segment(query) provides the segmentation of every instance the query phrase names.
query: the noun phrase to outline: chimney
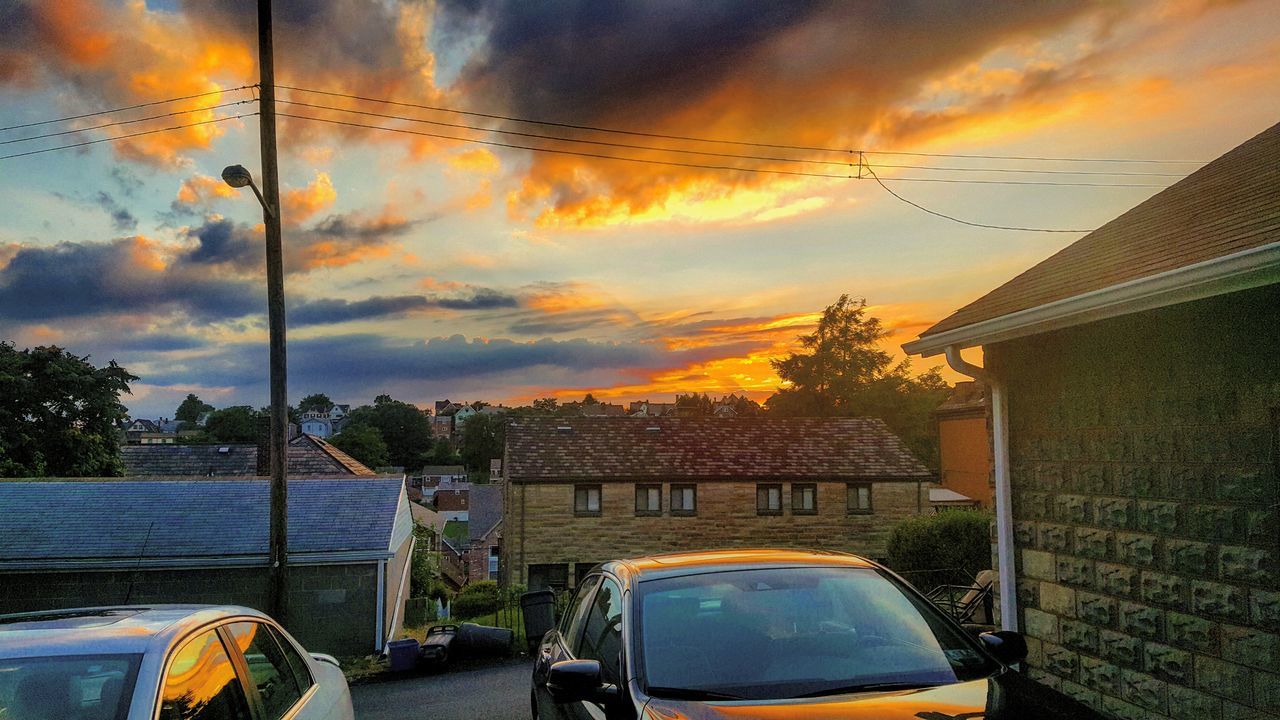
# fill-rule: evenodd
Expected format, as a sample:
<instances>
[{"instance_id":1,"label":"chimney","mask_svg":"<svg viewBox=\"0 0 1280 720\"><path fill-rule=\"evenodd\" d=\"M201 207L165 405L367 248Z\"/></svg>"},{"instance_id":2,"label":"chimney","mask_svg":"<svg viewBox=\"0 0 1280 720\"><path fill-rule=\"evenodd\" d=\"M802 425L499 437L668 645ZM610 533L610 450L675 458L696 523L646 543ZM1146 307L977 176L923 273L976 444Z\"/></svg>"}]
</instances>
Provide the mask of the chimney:
<instances>
[{"instance_id":1,"label":"chimney","mask_svg":"<svg viewBox=\"0 0 1280 720\"><path fill-rule=\"evenodd\" d=\"M495 481L501 479L502 475L502 458L495 458L491 459L490 470L490 478Z\"/></svg>"},{"instance_id":2,"label":"chimney","mask_svg":"<svg viewBox=\"0 0 1280 720\"><path fill-rule=\"evenodd\" d=\"M260 414L255 416L254 423L257 448L256 468L255 474L261 477L270 475L270 415Z\"/></svg>"}]
</instances>

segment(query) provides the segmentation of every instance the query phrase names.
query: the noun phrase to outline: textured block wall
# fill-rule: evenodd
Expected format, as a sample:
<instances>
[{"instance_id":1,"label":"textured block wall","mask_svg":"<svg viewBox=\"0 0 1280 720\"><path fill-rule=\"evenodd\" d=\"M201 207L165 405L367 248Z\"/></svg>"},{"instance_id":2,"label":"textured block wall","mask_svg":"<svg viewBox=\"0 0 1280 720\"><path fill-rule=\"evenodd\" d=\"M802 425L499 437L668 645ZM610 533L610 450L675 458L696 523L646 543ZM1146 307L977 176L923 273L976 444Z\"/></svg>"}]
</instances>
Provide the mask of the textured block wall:
<instances>
[{"instance_id":1,"label":"textured block wall","mask_svg":"<svg viewBox=\"0 0 1280 720\"><path fill-rule=\"evenodd\" d=\"M1011 461L1021 628L1029 635L1031 674L1113 717L1223 719L1280 718L1280 543L1278 458L1280 403L1280 291L1271 287L987 347L987 365L1008 381Z\"/></svg>"}]
</instances>

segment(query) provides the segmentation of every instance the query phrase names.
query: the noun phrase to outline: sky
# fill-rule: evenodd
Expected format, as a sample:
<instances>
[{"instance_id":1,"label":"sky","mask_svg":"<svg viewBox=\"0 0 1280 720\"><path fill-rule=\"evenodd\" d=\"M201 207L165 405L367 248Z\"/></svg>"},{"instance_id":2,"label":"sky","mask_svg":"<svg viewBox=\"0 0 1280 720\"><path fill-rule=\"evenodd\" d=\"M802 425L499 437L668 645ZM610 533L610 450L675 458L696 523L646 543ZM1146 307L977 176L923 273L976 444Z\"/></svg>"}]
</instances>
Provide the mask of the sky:
<instances>
[{"instance_id":1,"label":"sky","mask_svg":"<svg viewBox=\"0 0 1280 720\"><path fill-rule=\"evenodd\" d=\"M321 391L337 401L363 405L382 392L424 406L438 398L522 404L539 397L670 400L677 392L736 393L763 400L780 385L771 367L843 292L862 298L891 333L883 344L893 352L931 324L1080 237L1080 233L1017 232L960 225L904 204L856 168L859 158L896 193L931 210L977 223L1071 230L1095 228L1280 119L1280 2L1191 0L1159 2L699 2L276 0L275 65L281 114L278 126L287 305L290 399ZM139 378L124 401L134 417L169 416L189 391L216 405L267 405L267 342L262 215L251 194L222 184L220 170L238 162L260 177L255 3L250 0L0 0L0 128L156 102L133 110L0 131L0 156L108 138L100 143L0 160L0 339L20 347L58 345L101 365L114 358ZM1048 162L1007 157L1163 159L1174 163ZM651 161L634 162L534 150L530 147ZM654 135L726 140L753 145L674 140ZM882 154L891 152L997 156L985 158ZM1109 185L994 184L1008 180ZM940 363L915 358L915 372Z\"/></svg>"}]
</instances>

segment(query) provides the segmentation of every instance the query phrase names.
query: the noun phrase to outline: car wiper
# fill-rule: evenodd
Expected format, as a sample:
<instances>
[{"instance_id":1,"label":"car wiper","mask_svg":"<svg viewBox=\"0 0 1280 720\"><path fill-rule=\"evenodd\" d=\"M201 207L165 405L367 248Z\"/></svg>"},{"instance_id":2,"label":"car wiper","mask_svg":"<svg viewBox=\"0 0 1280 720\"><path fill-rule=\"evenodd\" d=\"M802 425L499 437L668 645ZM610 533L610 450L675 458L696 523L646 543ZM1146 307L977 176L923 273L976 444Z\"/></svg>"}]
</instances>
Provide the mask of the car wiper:
<instances>
[{"instance_id":1,"label":"car wiper","mask_svg":"<svg viewBox=\"0 0 1280 720\"><path fill-rule=\"evenodd\" d=\"M741 700L746 698L732 694L708 690L689 688L680 688L655 686L647 688L650 695L667 699L698 700Z\"/></svg>"},{"instance_id":2,"label":"car wiper","mask_svg":"<svg viewBox=\"0 0 1280 720\"><path fill-rule=\"evenodd\" d=\"M867 683L836 687L794 696L792 698L809 698L843 694L889 690L925 689L939 686L945 683L929 683L902 681Z\"/></svg>"}]
</instances>

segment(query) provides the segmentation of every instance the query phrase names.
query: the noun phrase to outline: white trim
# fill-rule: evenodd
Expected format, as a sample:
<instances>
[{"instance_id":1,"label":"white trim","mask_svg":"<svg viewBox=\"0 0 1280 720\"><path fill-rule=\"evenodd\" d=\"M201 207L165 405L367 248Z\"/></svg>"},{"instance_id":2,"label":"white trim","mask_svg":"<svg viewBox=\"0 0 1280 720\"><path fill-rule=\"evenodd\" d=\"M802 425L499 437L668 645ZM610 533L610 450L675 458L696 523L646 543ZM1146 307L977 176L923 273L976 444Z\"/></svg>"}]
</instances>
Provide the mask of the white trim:
<instances>
[{"instance_id":1,"label":"white trim","mask_svg":"<svg viewBox=\"0 0 1280 720\"><path fill-rule=\"evenodd\" d=\"M1018 627L1015 555L1009 462L1007 386L999 381L990 384L992 401L993 443L998 565L997 572L1000 585L999 596L1002 629L1017 631Z\"/></svg>"},{"instance_id":2,"label":"white trim","mask_svg":"<svg viewBox=\"0 0 1280 720\"><path fill-rule=\"evenodd\" d=\"M385 571L386 561L379 561L377 567L377 579L376 602L375 620L376 624L375 639L375 649L379 652L383 651L386 643L383 623L384 611L385 587Z\"/></svg>"},{"instance_id":3,"label":"white trim","mask_svg":"<svg viewBox=\"0 0 1280 720\"><path fill-rule=\"evenodd\" d=\"M391 625L382 649L385 654L392 636L396 633L400 612L403 606L405 591L408 583L409 575L413 560L413 555L416 543L415 536L410 543L397 593L393 610Z\"/></svg>"},{"instance_id":4,"label":"white trim","mask_svg":"<svg viewBox=\"0 0 1280 720\"><path fill-rule=\"evenodd\" d=\"M1145 311L1280 282L1280 241L1168 271L1125 282L939 333L922 336L901 346L907 354L927 357L943 353L948 346L965 348L1018 338L1122 315Z\"/></svg>"}]
</instances>

